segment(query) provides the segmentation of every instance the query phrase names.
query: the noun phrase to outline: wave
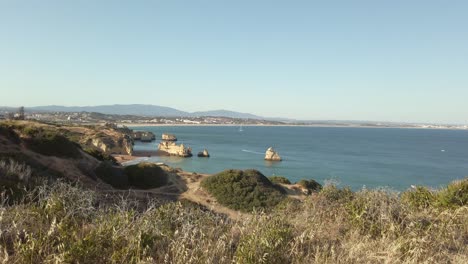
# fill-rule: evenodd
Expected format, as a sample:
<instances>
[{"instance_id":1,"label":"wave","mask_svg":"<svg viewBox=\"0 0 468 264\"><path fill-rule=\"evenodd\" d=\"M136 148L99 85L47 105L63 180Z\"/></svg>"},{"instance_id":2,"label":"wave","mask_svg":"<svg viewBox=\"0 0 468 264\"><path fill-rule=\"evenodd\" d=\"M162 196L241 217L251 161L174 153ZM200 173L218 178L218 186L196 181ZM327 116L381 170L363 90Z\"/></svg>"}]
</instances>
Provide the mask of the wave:
<instances>
[{"instance_id":1,"label":"wave","mask_svg":"<svg viewBox=\"0 0 468 264\"><path fill-rule=\"evenodd\" d=\"M263 155L265 154L263 153L254 151L242 149L241 151L254 154Z\"/></svg>"}]
</instances>

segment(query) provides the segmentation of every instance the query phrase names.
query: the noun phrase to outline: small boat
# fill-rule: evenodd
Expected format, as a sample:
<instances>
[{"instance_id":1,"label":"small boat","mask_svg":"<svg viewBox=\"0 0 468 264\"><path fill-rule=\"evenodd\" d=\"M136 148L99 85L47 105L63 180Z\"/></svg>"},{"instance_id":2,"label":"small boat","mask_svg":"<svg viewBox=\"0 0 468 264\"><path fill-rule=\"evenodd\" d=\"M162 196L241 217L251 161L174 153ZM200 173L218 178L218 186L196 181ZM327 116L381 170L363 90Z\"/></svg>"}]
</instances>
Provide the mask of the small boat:
<instances>
[{"instance_id":1,"label":"small boat","mask_svg":"<svg viewBox=\"0 0 468 264\"><path fill-rule=\"evenodd\" d=\"M242 124L239 128L239 132L243 132L243 129Z\"/></svg>"}]
</instances>

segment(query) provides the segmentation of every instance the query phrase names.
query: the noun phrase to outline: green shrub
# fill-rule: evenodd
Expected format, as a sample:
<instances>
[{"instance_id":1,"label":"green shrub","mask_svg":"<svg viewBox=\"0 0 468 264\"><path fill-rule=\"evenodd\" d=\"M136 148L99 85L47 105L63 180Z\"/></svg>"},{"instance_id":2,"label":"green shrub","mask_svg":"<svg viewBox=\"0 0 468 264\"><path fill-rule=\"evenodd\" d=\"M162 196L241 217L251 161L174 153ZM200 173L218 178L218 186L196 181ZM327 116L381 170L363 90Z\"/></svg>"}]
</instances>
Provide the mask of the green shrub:
<instances>
[{"instance_id":1,"label":"green shrub","mask_svg":"<svg viewBox=\"0 0 468 264\"><path fill-rule=\"evenodd\" d=\"M127 175L124 172L122 168L114 167L111 163L107 162L101 162L101 164L96 168L95 172L97 177L103 181L109 184L113 187L119 189L126 189L129 187L129 183Z\"/></svg>"},{"instance_id":2,"label":"green shrub","mask_svg":"<svg viewBox=\"0 0 468 264\"><path fill-rule=\"evenodd\" d=\"M303 179L296 183L309 191L319 191L322 189L322 185L320 184L316 181L312 179L308 180Z\"/></svg>"},{"instance_id":3,"label":"green shrub","mask_svg":"<svg viewBox=\"0 0 468 264\"><path fill-rule=\"evenodd\" d=\"M72 142L65 137L56 132L47 130L39 129L30 129L28 133L29 138L25 139L26 144L31 150L44 155L61 157L64 158L76 158L80 157L79 149L76 144Z\"/></svg>"},{"instance_id":4,"label":"green shrub","mask_svg":"<svg viewBox=\"0 0 468 264\"><path fill-rule=\"evenodd\" d=\"M448 208L455 208L468 205L468 178L462 179L464 180L455 181L451 183L446 187L438 192L436 204L441 207Z\"/></svg>"},{"instance_id":5,"label":"green shrub","mask_svg":"<svg viewBox=\"0 0 468 264\"><path fill-rule=\"evenodd\" d=\"M421 209L427 208L433 205L436 199L436 197L435 193L429 190L428 188L420 186L418 186L414 189L413 189L403 192L401 196L401 200L409 205L414 208Z\"/></svg>"},{"instance_id":6,"label":"green shrub","mask_svg":"<svg viewBox=\"0 0 468 264\"><path fill-rule=\"evenodd\" d=\"M40 133L41 131L41 130L35 127L29 126L28 126L21 129L22 133L28 136L32 137Z\"/></svg>"},{"instance_id":7,"label":"green shrub","mask_svg":"<svg viewBox=\"0 0 468 264\"><path fill-rule=\"evenodd\" d=\"M255 208L272 208L285 198L284 191L281 187L276 186L271 182L262 174L258 171L254 170L227 170L204 179L201 184L203 188L204 188L216 198L219 203L236 210L247 211L251 211Z\"/></svg>"},{"instance_id":8,"label":"green shrub","mask_svg":"<svg viewBox=\"0 0 468 264\"><path fill-rule=\"evenodd\" d=\"M157 188L166 185L168 181L168 177L165 171L156 164L148 163L140 163L135 165L131 165L124 168L125 173L128 177L128 181L131 186L142 189L146 189Z\"/></svg>"},{"instance_id":9,"label":"green shrub","mask_svg":"<svg viewBox=\"0 0 468 264\"><path fill-rule=\"evenodd\" d=\"M59 129L58 131L64 136L70 140L71 141L77 144L80 144L80 142L83 136L83 134L75 132L65 129Z\"/></svg>"},{"instance_id":10,"label":"green shrub","mask_svg":"<svg viewBox=\"0 0 468 264\"><path fill-rule=\"evenodd\" d=\"M354 195L353 191L348 187L341 188L341 189L336 187L335 185L327 185L320 191L320 195L324 197L327 200L333 202L344 202L349 201L353 199Z\"/></svg>"},{"instance_id":11,"label":"green shrub","mask_svg":"<svg viewBox=\"0 0 468 264\"><path fill-rule=\"evenodd\" d=\"M267 178L273 183L280 184L291 184L291 182L286 178L282 176L271 176Z\"/></svg>"},{"instance_id":12,"label":"green shrub","mask_svg":"<svg viewBox=\"0 0 468 264\"><path fill-rule=\"evenodd\" d=\"M88 154L92 156L98 160L102 161L106 161L111 163L115 165L118 165L118 163L116 159L113 156L103 152L101 150L94 148L85 148L84 151Z\"/></svg>"},{"instance_id":13,"label":"green shrub","mask_svg":"<svg viewBox=\"0 0 468 264\"><path fill-rule=\"evenodd\" d=\"M17 144L21 143L20 142L20 139L18 135L11 126L4 124L0 124L0 135L4 136L6 139Z\"/></svg>"}]
</instances>

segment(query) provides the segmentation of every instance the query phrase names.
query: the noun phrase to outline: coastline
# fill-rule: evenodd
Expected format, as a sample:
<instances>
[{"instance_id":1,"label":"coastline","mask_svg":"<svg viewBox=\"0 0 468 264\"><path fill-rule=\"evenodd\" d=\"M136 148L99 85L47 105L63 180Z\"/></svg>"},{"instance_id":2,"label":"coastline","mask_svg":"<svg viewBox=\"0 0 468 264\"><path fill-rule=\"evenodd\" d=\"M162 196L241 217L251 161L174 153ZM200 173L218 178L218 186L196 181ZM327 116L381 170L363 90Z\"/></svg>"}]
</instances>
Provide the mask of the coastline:
<instances>
[{"instance_id":1,"label":"coastline","mask_svg":"<svg viewBox=\"0 0 468 264\"><path fill-rule=\"evenodd\" d=\"M249 127L311 127L334 128L373 128L380 129L384 128L405 129L417 129L440 130L461 130L468 131L468 128L452 127L429 127L407 126L381 126L359 125L346 125L314 124L252 124L183 124L179 123L173 124L166 124L144 123L116 123L119 125L130 127L236 127L240 126Z\"/></svg>"}]
</instances>

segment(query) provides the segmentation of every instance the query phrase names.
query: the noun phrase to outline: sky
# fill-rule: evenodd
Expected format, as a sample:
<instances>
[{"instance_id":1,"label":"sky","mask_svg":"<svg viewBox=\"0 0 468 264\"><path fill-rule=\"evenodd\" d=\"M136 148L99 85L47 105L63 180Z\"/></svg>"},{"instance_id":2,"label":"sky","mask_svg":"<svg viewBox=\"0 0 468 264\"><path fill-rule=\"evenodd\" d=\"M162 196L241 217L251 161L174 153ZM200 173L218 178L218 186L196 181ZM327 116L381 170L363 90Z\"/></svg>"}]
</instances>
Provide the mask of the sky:
<instances>
[{"instance_id":1,"label":"sky","mask_svg":"<svg viewBox=\"0 0 468 264\"><path fill-rule=\"evenodd\" d=\"M0 106L21 106L57 105L74 106L118 104L152 104L172 107L186 111L226 109L265 116L317 120L362 120L468 124L468 1L394 0L349 1L243 0L230 1L214 0L91 1L83 0L0 0Z\"/></svg>"}]
</instances>

